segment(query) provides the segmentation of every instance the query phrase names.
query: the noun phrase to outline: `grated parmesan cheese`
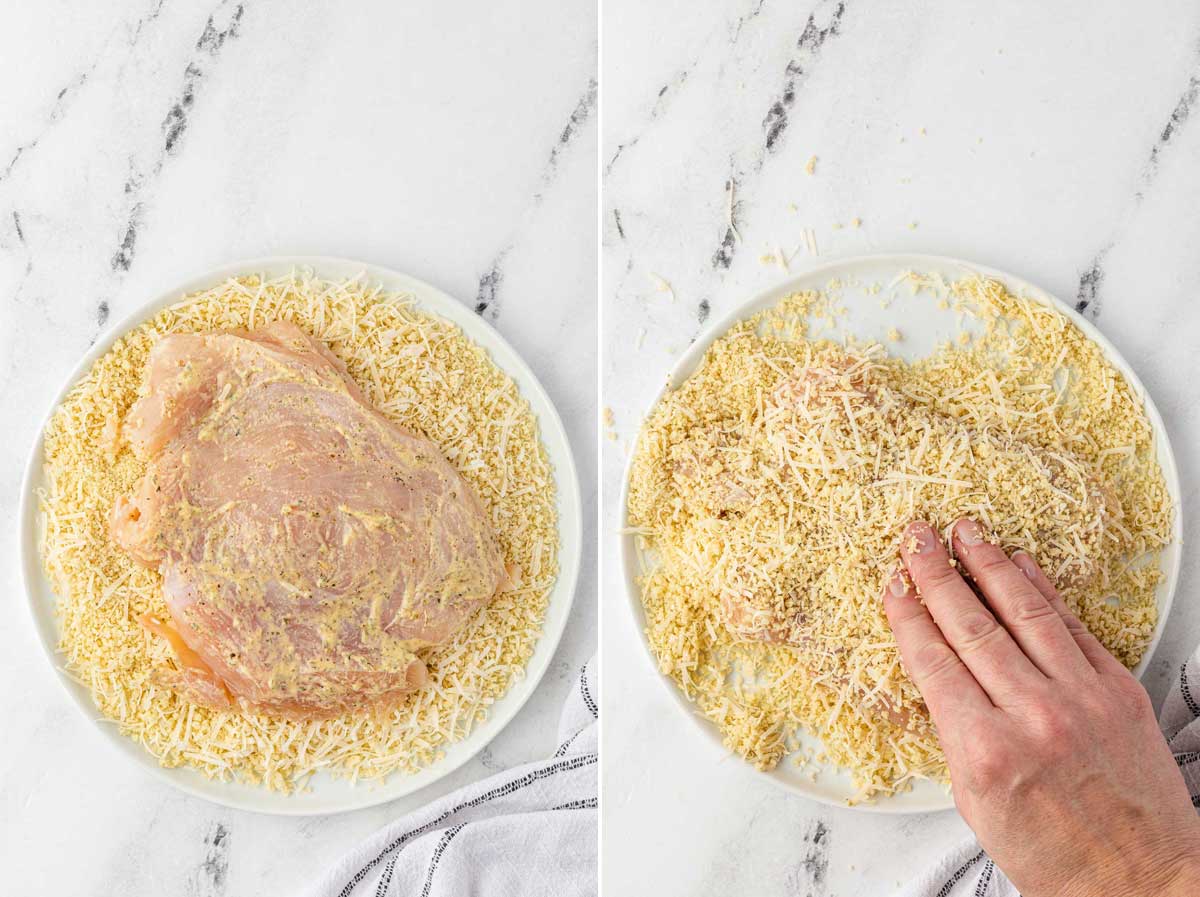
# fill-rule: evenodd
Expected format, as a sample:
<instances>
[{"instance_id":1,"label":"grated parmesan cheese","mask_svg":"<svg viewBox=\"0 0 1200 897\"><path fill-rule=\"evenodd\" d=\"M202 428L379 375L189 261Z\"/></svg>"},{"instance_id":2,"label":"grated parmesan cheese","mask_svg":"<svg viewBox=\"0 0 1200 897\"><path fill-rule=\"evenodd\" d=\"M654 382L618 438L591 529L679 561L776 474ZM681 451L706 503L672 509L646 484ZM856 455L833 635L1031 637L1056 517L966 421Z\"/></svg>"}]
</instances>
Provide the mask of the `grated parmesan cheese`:
<instances>
[{"instance_id":1,"label":"grated parmesan cheese","mask_svg":"<svg viewBox=\"0 0 1200 897\"><path fill-rule=\"evenodd\" d=\"M976 316L984 331L965 344L944 344L935 354L912 365L888 356L882 345L837 344L808 338L808 321L833 318L828 298L818 293L798 294L735 326L710 347L699 370L654 408L640 435L631 469L628 522L644 547L641 588L649 641L660 668L721 732L727 748L760 768L773 768L807 730L823 739L827 760L851 771L860 800L904 790L920 777L946 781L945 760L926 708L904 670L880 601L906 523L924 517L943 533L961 516L973 515L1007 548L1028 550L1057 582L1066 602L1104 645L1129 667L1141 659L1156 623L1155 590L1162 578L1157 554L1170 538L1174 510L1157 462L1151 428L1139 400L1098 348L1058 311L1012 295L998 282L974 278L951 284L907 272L889 286L908 281L915 295L952 296L956 310ZM736 637L728 626L721 599L733 595L749 618L743 633L783 617L802 626L785 644ZM797 390L811 371L842 372L845 387L825 390L826 404L770 402L783 385ZM853 405L897 395L912 406L888 431ZM854 378L882 387L854 392Z\"/></svg>"},{"instance_id":2,"label":"grated parmesan cheese","mask_svg":"<svg viewBox=\"0 0 1200 897\"><path fill-rule=\"evenodd\" d=\"M299 271L277 279L244 276L187 297L119 339L70 392L49 423L45 436L46 488L41 496L43 565L57 593L65 672L88 687L99 711L168 767L188 764L213 778L242 780L289 793L319 770L354 781L415 772L439 758L446 745L464 738L523 672L539 637L549 594L558 574L555 486L533 413L513 381L453 324L417 310L411 297L391 295L359 279L333 283ZM433 440L479 495L497 530L514 585L499 595L449 642L425 655L430 681L392 712L302 722L208 710L152 683L151 670L172 660L164 641L149 637L137 621L143 613L166 614L160 574L137 565L109 540L107 517L116 496L128 492L145 470L125 445L113 445L117 424L136 398L149 348L165 334L253 326L277 319L291 320L325 342L343 361L374 407L393 421Z\"/></svg>"}]
</instances>

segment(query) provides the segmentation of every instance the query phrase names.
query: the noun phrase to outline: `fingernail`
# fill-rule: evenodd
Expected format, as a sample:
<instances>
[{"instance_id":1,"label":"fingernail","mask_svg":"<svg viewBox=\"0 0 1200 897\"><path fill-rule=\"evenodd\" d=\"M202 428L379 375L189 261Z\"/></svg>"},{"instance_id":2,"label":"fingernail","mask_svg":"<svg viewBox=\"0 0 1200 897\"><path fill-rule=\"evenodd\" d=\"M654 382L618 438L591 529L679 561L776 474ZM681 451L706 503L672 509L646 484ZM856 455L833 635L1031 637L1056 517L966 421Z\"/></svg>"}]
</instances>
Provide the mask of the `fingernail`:
<instances>
[{"instance_id":1,"label":"fingernail","mask_svg":"<svg viewBox=\"0 0 1200 897\"><path fill-rule=\"evenodd\" d=\"M932 529L927 523L919 522L911 526L908 531L908 537L905 543L905 548L909 554L921 555L931 552L937 544L937 539Z\"/></svg>"},{"instance_id":2,"label":"fingernail","mask_svg":"<svg viewBox=\"0 0 1200 897\"><path fill-rule=\"evenodd\" d=\"M903 574L898 571L893 574L889 585L889 589L892 595L897 598L905 596L909 591L909 585Z\"/></svg>"},{"instance_id":3,"label":"fingernail","mask_svg":"<svg viewBox=\"0 0 1200 897\"><path fill-rule=\"evenodd\" d=\"M982 529L974 520L965 519L958 522L955 527L955 532L958 537L965 545L972 546L981 544L984 541Z\"/></svg>"},{"instance_id":4,"label":"fingernail","mask_svg":"<svg viewBox=\"0 0 1200 897\"><path fill-rule=\"evenodd\" d=\"M1023 551L1017 551L1012 554L1011 559L1026 577L1032 580L1034 577L1034 563L1030 555Z\"/></svg>"}]
</instances>

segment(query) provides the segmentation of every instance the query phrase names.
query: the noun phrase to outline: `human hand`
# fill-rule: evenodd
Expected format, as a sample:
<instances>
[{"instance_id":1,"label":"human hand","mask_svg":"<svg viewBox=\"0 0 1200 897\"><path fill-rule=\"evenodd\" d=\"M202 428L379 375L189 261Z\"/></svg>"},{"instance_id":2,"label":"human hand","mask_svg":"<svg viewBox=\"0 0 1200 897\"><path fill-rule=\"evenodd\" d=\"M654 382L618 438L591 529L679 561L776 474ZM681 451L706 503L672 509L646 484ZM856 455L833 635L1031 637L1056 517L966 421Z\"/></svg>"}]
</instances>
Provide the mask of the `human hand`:
<instances>
[{"instance_id":1,"label":"human hand","mask_svg":"<svg viewBox=\"0 0 1200 897\"><path fill-rule=\"evenodd\" d=\"M1070 612L1052 584L1029 555L1019 552L1010 559L999 546L988 543L977 523L961 519L954 527L955 556L987 603L981 600L952 563L940 539L927 523L915 523L905 532L901 554L907 573L899 568L885 589L884 606L906 667L928 705L946 755L956 805L986 851L1026 897L1200 894L1200 824L1175 761L1159 730L1150 700L1142 686Z\"/></svg>"}]
</instances>

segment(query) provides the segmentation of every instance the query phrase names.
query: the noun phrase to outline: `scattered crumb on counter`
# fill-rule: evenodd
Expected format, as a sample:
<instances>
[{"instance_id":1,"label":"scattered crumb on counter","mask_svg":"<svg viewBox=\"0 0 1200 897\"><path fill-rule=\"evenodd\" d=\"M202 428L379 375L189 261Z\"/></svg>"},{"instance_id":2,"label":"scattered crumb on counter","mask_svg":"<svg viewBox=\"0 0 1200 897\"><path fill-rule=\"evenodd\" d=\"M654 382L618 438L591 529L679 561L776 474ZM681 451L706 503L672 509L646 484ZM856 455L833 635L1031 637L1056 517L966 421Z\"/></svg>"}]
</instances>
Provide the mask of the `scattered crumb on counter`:
<instances>
[{"instance_id":1,"label":"scattered crumb on counter","mask_svg":"<svg viewBox=\"0 0 1200 897\"><path fill-rule=\"evenodd\" d=\"M676 298L675 292L671 284L664 278L654 272L650 272L650 277L655 286L656 292L664 292L668 294L670 302L675 302Z\"/></svg>"}]
</instances>

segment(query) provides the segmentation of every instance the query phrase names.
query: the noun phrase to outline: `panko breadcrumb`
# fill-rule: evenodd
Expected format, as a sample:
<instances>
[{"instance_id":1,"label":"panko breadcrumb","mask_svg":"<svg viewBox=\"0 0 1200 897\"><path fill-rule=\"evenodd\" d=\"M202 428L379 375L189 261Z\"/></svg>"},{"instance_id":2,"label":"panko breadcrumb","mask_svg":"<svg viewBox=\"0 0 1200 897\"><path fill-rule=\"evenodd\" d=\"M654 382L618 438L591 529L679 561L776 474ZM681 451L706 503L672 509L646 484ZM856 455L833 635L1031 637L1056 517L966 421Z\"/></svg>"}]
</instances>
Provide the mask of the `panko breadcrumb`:
<instances>
[{"instance_id":1,"label":"panko breadcrumb","mask_svg":"<svg viewBox=\"0 0 1200 897\"><path fill-rule=\"evenodd\" d=\"M908 274L913 289L945 294L982 324L983 333L913 364L889 357L882 346L809 339L809 320L830 320L839 313L821 293L800 293L734 327L710 346L699 369L655 407L640 434L630 475L628 526L635 533L644 567L640 582L648 639L660 668L721 732L727 747L759 768L771 768L796 747L801 730L822 738L827 760L851 772L861 800L907 788L917 778L948 779L944 758L926 707L904 670L880 600L907 522L924 518L944 533L961 516L975 516L1005 548L1028 550L1058 582L1065 601L1127 667L1141 659L1155 627L1160 550L1170 541L1174 510L1155 453L1153 433L1140 400L1098 347L1060 312L1012 294L996 281L972 277L952 284ZM924 411L964 425L942 445L936 432L900 431L901 470L877 476L879 457L871 457L848 404L842 432L832 444L798 414L783 440L769 399L798 373L819 370L862 370ZM804 648L735 637L722 614L721 595L773 594L776 606L803 607ZM1065 483L1020 480L1012 460L1022 444L1055 459ZM1098 530L1082 531L1069 504L1085 500L1094 483L1102 483L1112 507ZM799 556L812 578L784 583ZM713 483L726 506L713 509ZM982 434L968 445L963 432Z\"/></svg>"},{"instance_id":2,"label":"panko breadcrumb","mask_svg":"<svg viewBox=\"0 0 1200 897\"><path fill-rule=\"evenodd\" d=\"M234 778L286 792L302 787L318 769L352 780L415 772L439 758L444 747L465 737L522 673L539 637L549 594L558 573L555 485L533 412L511 379L453 324L418 310L411 296L390 295L360 279L332 283L301 271L281 278L240 277L187 297L120 338L74 386L52 418L45 433L45 488L40 495L43 564L59 598L60 645L66 672L89 689L98 709L169 768L187 764L216 779ZM137 396L150 347L166 334L253 327L280 319L291 321L324 342L342 359L372 405L392 421L434 441L477 492L496 529L514 581L445 645L427 653L429 682L389 714L358 713L327 720L297 721L205 709L152 682L152 669L174 661L165 642L147 634L137 621L143 613L166 614L160 574L137 565L109 539L107 518L116 496L128 493L145 468L119 439L119 423Z\"/></svg>"}]
</instances>

